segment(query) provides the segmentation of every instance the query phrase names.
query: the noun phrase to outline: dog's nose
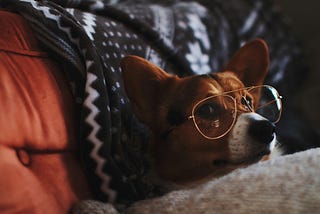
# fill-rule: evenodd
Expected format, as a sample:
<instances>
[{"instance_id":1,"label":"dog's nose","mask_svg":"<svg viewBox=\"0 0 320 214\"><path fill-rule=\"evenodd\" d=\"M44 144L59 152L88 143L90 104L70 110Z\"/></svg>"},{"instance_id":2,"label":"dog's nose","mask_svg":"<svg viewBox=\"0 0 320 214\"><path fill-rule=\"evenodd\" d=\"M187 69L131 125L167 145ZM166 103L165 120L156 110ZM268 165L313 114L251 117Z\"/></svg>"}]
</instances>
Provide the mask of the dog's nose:
<instances>
[{"instance_id":1,"label":"dog's nose","mask_svg":"<svg viewBox=\"0 0 320 214\"><path fill-rule=\"evenodd\" d=\"M273 140L275 131L275 125L269 121L267 120L256 120L252 121L249 127L249 135L259 142L266 144L268 144Z\"/></svg>"}]
</instances>

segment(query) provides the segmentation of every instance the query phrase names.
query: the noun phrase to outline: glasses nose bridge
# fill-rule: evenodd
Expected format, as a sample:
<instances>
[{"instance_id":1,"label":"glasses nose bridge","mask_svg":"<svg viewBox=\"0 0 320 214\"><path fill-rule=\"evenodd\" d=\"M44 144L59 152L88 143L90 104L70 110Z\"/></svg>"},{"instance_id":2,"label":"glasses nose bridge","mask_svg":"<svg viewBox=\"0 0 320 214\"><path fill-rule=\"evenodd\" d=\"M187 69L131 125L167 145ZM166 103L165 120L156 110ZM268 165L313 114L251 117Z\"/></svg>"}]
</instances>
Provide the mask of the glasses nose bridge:
<instances>
[{"instance_id":1,"label":"glasses nose bridge","mask_svg":"<svg viewBox=\"0 0 320 214\"><path fill-rule=\"evenodd\" d=\"M246 96L244 95L243 91L246 90L242 88L240 89L239 89L231 91L225 92L224 95L231 97L236 103L238 99L242 100L240 99Z\"/></svg>"},{"instance_id":2,"label":"glasses nose bridge","mask_svg":"<svg viewBox=\"0 0 320 214\"><path fill-rule=\"evenodd\" d=\"M235 102L236 106L236 110L239 112L255 112L255 111L250 100L248 100L248 98L244 92L247 88L243 88L238 90L230 92L231 93L233 92L233 94L228 96L233 98ZM235 93L238 92L240 93Z\"/></svg>"},{"instance_id":3,"label":"glasses nose bridge","mask_svg":"<svg viewBox=\"0 0 320 214\"><path fill-rule=\"evenodd\" d=\"M236 100L238 97L243 97L244 95L243 91L247 89L248 88L241 88L239 89L228 91L224 93L223 94L231 97Z\"/></svg>"}]
</instances>

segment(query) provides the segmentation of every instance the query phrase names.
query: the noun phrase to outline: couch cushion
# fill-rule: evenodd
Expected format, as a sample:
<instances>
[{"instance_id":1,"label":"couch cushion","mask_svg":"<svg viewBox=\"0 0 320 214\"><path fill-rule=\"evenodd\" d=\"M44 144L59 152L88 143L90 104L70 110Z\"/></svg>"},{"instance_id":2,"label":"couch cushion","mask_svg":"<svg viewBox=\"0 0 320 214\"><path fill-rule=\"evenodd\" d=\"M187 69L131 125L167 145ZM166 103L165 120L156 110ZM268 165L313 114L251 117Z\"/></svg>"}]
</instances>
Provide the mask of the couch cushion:
<instances>
[{"instance_id":1,"label":"couch cushion","mask_svg":"<svg viewBox=\"0 0 320 214\"><path fill-rule=\"evenodd\" d=\"M42 51L30 28L21 16L5 11L0 11L0 110L1 114L0 121L0 169L1 173L0 180L0 213L65 213L77 201L90 195L85 178L76 157L77 146L76 141L76 121L75 108L72 96L59 66L48 54Z\"/></svg>"},{"instance_id":2,"label":"couch cushion","mask_svg":"<svg viewBox=\"0 0 320 214\"><path fill-rule=\"evenodd\" d=\"M0 169L1 173L0 180L0 209L1 213L50 213L54 214L67 213L73 204L77 202L81 199L88 198L87 189L87 185L84 179L84 176L73 154L67 153L39 154L30 152L26 152L30 160L30 164L26 166L19 158L18 154L19 150L6 146L0 145Z\"/></svg>"},{"instance_id":3,"label":"couch cushion","mask_svg":"<svg viewBox=\"0 0 320 214\"><path fill-rule=\"evenodd\" d=\"M0 122L2 130L0 137L0 141L11 146L15 146L19 147L23 146L32 147L32 149L53 149L57 150L74 146L75 126L72 102L72 98L64 80L59 67L45 52L40 52L36 42L25 22L20 18L11 14L9 18L1 18L0 23L0 68L1 74L0 95L2 102L0 109L2 113L6 117L0 117ZM1 12L2 16L8 12Z\"/></svg>"}]
</instances>

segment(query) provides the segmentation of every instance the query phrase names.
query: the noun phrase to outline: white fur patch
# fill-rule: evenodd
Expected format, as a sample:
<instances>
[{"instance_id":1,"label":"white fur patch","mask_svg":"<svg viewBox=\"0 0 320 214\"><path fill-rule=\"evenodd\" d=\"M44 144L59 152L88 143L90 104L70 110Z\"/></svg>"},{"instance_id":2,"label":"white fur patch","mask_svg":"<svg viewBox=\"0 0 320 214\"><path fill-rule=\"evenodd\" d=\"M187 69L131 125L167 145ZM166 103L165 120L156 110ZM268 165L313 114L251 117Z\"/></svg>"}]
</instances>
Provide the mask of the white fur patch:
<instances>
[{"instance_id":1,"label":"white fur patch","mask_svg":"<svg viewBox=\"0 0 320 214\"><path fill-rule=\"evenodd\" d=\"M234 163L239 163L247 160L259 152L263 146L249 135L248 131L251 121L256 120L267 120L258 114L254 113L242 113L238 118L231 132L231 134L228 140L229 149L230 153L230 161ZM269 147L270 151L275 147L276 141L275 136L273 140L270 144Z\"/></svg>"}]
</instances>

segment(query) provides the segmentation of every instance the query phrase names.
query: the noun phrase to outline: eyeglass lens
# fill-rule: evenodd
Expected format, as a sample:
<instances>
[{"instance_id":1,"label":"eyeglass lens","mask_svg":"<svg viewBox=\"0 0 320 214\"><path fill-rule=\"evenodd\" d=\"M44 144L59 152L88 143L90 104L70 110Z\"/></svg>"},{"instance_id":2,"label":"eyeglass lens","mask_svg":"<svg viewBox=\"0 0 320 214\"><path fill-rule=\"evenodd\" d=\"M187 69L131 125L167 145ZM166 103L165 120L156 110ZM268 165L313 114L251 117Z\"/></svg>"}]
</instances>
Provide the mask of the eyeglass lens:
<instances>
[{"instance_id":1,"label":"eyeglass lens","mask_svg":"<svg viewBox=\"0 0 320 214\"><path fill-rule=\"evenodd\" d=\"M262 86L264 87L259 87L248 90L248 94L249 93L253 96L255 101L254 106L254 111L267 119L271 122L275 123L279 121L281 112L281 105L282 107L280 96L279 97L277 90L272 87L266 86Z\"/></svg>"},{"instance_id":2,"label":"eyeglass lens","mask_svg":"<svg viewBox=\"0 0 320 214\"><path fill-rule=\"evenodd\" d=\"M194 115L194 119L195 123L199 130L204 135L210 138L213 138L224 134L232 125L234 121L235 117L235 102L233 98L229 96L220 95L220 96L213 97L204 101L195 108Z\"/></svg>"}]
</instances>

